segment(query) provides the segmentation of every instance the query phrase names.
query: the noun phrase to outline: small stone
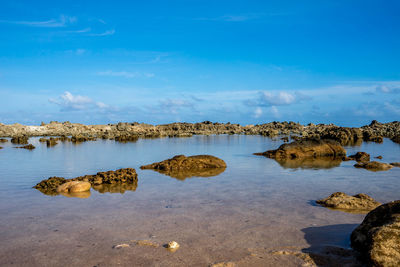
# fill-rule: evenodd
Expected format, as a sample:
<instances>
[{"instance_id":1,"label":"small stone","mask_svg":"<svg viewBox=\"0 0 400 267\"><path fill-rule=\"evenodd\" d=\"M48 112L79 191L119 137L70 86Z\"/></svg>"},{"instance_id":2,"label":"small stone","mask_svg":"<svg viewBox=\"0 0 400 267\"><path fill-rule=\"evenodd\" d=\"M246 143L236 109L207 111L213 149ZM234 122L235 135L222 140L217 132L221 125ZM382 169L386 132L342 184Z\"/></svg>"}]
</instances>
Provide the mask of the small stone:
<instances>
[{"instance_id":1,"label":"small stone","mask_svg":"<svg viewBox=\"0 0 400 267\"><path fill-rule=\"evenodd\" d=\"M113 246L114 249L119 249L129 247L131 246L128 244L120 244L118 245Z\"/></svg>"},{"instance_id":2,"label":"small stone","mask_svg":"<svg viewBox=\"0 0 400 267\"><path fill-rule=\"evenodd\" d=\"M89 191L91 187L91 185L89 182L75 181L71 181L58 186L57 191L58 192L66 192L73 193Z\"/></svg>"},{"instance_id":3,"label":"small stone","mask_svg":"<svg viewBox=\"0 0 400 267\"><path fill-rule=\"evenodd\" d=\"M167 244L167 248L173 250L177 250L180 246L176 241L172 241Z\"/></svg>"}]
</instances>

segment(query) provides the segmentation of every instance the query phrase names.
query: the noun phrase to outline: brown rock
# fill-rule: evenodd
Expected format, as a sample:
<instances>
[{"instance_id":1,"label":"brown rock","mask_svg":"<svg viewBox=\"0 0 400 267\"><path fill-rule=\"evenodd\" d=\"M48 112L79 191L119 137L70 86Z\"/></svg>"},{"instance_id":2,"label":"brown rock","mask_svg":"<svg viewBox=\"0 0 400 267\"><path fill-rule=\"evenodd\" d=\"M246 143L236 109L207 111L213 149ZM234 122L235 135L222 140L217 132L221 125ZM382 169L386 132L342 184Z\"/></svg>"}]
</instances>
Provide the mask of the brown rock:
<instances>
[{"instance_id":1,"label":"brown rock","mask_svg":"<svg viewBox=\"0 0 400 267\"><path fill-rule=\"evenodd\" d=\"M59 193L63 192L66 193L75 193L89 191L91 187L91 185L89 182L81 181L72 181L59 185L56 191Z\"/></svg>"},{"instance_id":2,"label":"brown rock","mask_svg":"<svg viewBox=\"0 0 400 267\"><path fill-rule=\"evenodd\" d=\"M8 140L4 138L0 138L0 143L4 143L9 141Z\"/></svg>"},{"instance_id":3,"label":"brown rock","mask_svg":"<svg viewBox=\"0 0 400 267\"><path fill-rule=\"evenodd\" d=\"M392 162L394 163L391 163L389 164L395 167L400 167L400 162Z\"/></svg>"},{"instance_id":4,"label":"brown rock","mask_svg":"<svg viewBox=\"0 0 400 267\"><path fill-rule=\"evenodd\" d=\"M280 159L291 158L289 159L304 158L313 158L326 157L341 158L346 155L346 151L338 142L330 140L301 140L286 144L281 145L278 149L274 150L270 150L262 153L255 153L255 155L262 155L271 158Z\"/></svg>"},{"instance_id":5,"label":"brown rock","mask_svg":"<svg viewBox=\"0 0 400 267\"><path fill-rule=\"evenodd\" d=\"M400 134L395 136L394 136L391 140L396 143L400 144Z\"/></svg>"},{"instance_id":6,"label":"brown rock","mask_svg":"<svg viewBox=\"0 0 400 267\"><path fill-rule=\"evenodd\" d=\"M365 194L359 194L352 196L346 194L342 192L336 192L326 198L315 201L322 206L345 211L350 211L352 212L359 211L359 213L364 213L372 210L382 204Z\"/></svg>"},{"instance_id":7,"label":"brown rock","mask_svg":"<svg viewBox=\"0 0 400 267\"><path fill-rule=\"evenodd\" d=\"M357 152L357 153L348 157L349 158L353 160L356 160L358 162L369 162L370 160L370 155L368 153L364 152Z\"/></svg>"},{"instance_id":8,"label":"brown rock","mask_svg":"<svg viewBox=\"0 0 400 267\"><path fill-rule=\"evenodd\" d=\"M31 150L36 149L34 148L36 147L31 144L23 146L19 147L17 147L15 148L19 148Z\"/></svg>"},{"instance_id":9,"label":"brown rock","mask_svg":"<svg viewBox=\"0 0 400 267\"><path fill-rule=\"evenodd\" d=\"M385 171L391 169L393 166L391 164L383 163L375 161L370 161L372 162L361 162L354 165L354 167L358 168L362 168L366 169L370 171Z\"/></svg>"},{"instance_id":10,"label":"brown rock","mask_svg":"<svg viewBox=\"0 0 400 267\"><path fill-rule=\"evenodd\" d=\"M362 259L366 259L367 263L372 266L400 266L400 199L380 206L369 213L367 215L363 221L351 234L351 246L362 254Z\"/></svg>"},{"instance_id":11,"label":"brown rock","mask_svg":"<svg viewBox=\"0 0 400 267\"><path fill-rule=\"evenodd\" d=\"M213 156L207 155L200 155L187 157L183 155L179 155L170 159L139 167L142 169L152 169L164 174L180 179L183 179L188 177L197 176L207 177L212 176L219 174L225 170L226 164L223 160Z\"/></svg>"},{"instance_id":12,"label":"brown rock","mask_svg":"<svg viewBox=\"0 0 400 267\"><path fill-rule=\"evenodd\" d=\"M384 157L380 156L378 156L374 158L378 159L382 159Z\"/></svg>"}]
</instances>

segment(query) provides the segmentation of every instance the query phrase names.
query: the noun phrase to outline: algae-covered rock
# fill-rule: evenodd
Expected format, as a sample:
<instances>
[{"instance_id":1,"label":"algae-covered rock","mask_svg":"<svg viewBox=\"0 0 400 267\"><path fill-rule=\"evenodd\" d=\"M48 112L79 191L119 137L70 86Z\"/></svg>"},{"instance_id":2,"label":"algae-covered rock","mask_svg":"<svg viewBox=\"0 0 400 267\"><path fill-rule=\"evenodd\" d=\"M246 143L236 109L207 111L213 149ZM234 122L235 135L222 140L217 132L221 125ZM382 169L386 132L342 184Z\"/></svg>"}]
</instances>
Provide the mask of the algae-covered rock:
<instances>
[{"instance_id":1,"label":"algae-covered rock","mask_svg":"<svg viewBox=\"0 0 400 267\"><path fill-rule=\"evenodd\" d=\"M129 184L133 186L131 188L136 189L137 185L137 174L134 168L127 168L114 171L100 172L94 175L87 175L78 177L71 179L67 179L60 177L51 177L47 179L42 181L33 187L44 193L48 195L57 195L61 190L57 191L57 188L64 183L77 181L84 182L88 182L96 190L101 191L100 185L111 185L126 184L126 187L130 188ZM72 190L68 190L68 192L78 192L73 189ZM108 191L105 188L104 191Z\"/></svg>"},{"instance_id":2,"label":"algae-covered rock","mask_svg":"<svg viewBox=\"0 0 400 267\"><path fill-rule=\"evenodd\" d=\"M226 163L222 159L209 155L203 155L191 156L187 157L183 155L179 155L169 159L155 163L139 167L142 169L152 169L164 174L180 179L185 179L185 178L194 176L207 177L218 175L224 171L226 167Z\"/></svg>"},{"instance_id":3,"label":"algae-covered rock","mask_svg":"<svg viewBox=\"0 0 400 267\"><path fill-rule=\"evenodd\" d=\"M377 207L382 204L365 194L359 194L352 196L346 194L342 192L336 192L326 198L315 201L322 206L330 208L337 209L344 211L364 213L371 211Z\"/></svg>"},{"instance_id":4,"label":"algae-covered rock","mask_svg":"<svg viewBox=\"0 0 400 267\"><path fill-rule=\"evenodd\" d=\"M359 168L363 168L370 171L385 171L391 169L393 166L391 164L383 163L375 161L370 161L372 162L361 162L354 165L354 167Z\"/></svg>"},{"instance_id":5,"label":"algae-covered rock","mask_svg":"<svg viewBox=\"0 0 400 267\"><path fill-rule=\"evenodd\" d=\"M351 246L356 250L361 253L362 257L359 258L366 260L367 263L372 266L400 266L400 200L387 203L380 206L368 213L363 221L351 234Z\"/></svg>"}]
</instances>

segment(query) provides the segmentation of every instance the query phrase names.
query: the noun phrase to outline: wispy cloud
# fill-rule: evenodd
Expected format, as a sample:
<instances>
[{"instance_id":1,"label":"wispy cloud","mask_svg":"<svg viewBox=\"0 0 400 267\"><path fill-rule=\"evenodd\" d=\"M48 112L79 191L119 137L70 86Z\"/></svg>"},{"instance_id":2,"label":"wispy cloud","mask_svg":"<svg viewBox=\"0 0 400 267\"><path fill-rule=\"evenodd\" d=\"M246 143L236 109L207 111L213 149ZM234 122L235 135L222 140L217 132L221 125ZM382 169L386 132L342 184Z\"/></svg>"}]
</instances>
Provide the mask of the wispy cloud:
<instances>
[{"instance_id":1,"label":"wispy cloud","mask_svg":"<svg viewBox=\"0 0 400 267\"><path fill-rule=\"evenodd\" d=\"M156 75L153 73L143 73L137 72L119 71L113 71L110 70L106 71L98 72L97 75L102 76L120 77L129 78L135 78L139 77L150 78L154 77Z\"/></svg>"},{"instance_id":2,"label":"wispy cloud","mask_svg":"<svg viewBox=\"0 0 400 267\"><path fill-rule=\"evenodd\" d=\"M238 15L226 15L214 17L205 17L195 18L195 20L204 21L214 21L233 22L240 22L258 19L262 17L262 15L260 14L242 14Z\"/></svg>"},{"instance_id":3,"label":"wispy cloud","mask_svg":"<svg viewBox=\"0 0 400 267\"><path fill-rule=\"evenodd\" d=\"M70 24L76 23L77 19L76 17L61 15L58 19L53 19L41 21L18 21L0 20L0 23L7 23L12 24L23 25L33 27L46 27L50 28L65 27Z\"/></svg>"},{"instance_id":4,"label":"wispy cloud","mask_svg":"<svg viewBox=\"0 0 400 267\"><path fill-rule=\"evenodd\" d=\"M107 36L115 34L115 30L113 29L109 30L107 30L101 33L91 33L87 35L91 36Z\"/></svg>"},{"instance_id":5,"label":"wispy cloud","mask_svg":"<svg viewBox=\"0 0 400 267\"><path fill-rule=\"evenodd\" d=\"M49 99L49 102L57 105L61 107L61 111L79 111L91 109L96 108L101 109L105 109L109 106L101 102L96 102L92 99L86 96L77 95L73 95L73 94L67 91L66 92L57 98L56 99L52 98Z\"/></svg>"},{"instance_id":6,"label":"wispy cloud","mask_svg":"<svg viewBox=\"0 0 400 267\"><path fill-rule=\"evenodd\" d=\"M400 92L400 87L396 86L385 85L381 85L376 87L376 92L380 93L389 94L399 94Z\"/></svg>"}]
</instances>

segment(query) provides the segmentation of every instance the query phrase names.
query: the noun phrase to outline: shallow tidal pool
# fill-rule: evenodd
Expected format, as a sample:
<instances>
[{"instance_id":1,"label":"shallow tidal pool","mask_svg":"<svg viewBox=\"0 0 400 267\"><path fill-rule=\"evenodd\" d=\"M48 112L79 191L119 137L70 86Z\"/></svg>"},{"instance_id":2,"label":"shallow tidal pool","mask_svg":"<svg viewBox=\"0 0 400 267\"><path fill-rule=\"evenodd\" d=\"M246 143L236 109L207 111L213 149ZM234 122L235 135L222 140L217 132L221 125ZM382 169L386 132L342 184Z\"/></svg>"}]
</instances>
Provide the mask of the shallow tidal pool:
<instances>
[{"instance_id":1,"label":"shallow tidal pool","mask_svg":"<svg viewBox=\"0 0 400 267\"><path fill-rule=\"evenodd\" d=\"M1 144L0 161L0 266L206 266L221 262L235 262L240 266L298 266L304 263L300 257L279 255L270 252L285 249L311 252L318 251L325 246L349 247L350 232L363 221L364 215L331 210L315 205L315 200L327 197L332 193L340 191L350 194L365 193L383 203L400 199L400 168L394 168L388 171L375 172L354 168L354 161L322 164L320 168L309 164L304 168L295 165L282 166L274 160L252 154L278 148L282 141L259 136L215 135L184 138L141 139L132 143L122 143L106 140L91 141L79 144L65 142L49 148L35 138L30 138L30 142L37 147L33 150L16 149L10 142ZM128 167L135 168L138 174L138 187L92 190L87 198L77 198L60 196L48 196L32 188L37 183L52 176L71 178L88 174ZM209 154L223 159L227 165L226 171L212 177L194 177L181 180L167 176L151 170L140 170L139 166L164 160L180 154L189 155ZM383 144L365 143L360 146L345 147L348 155L361 151L371 154L371 158L382 155L382 162L400 162L400 145L385 139ZM181 246L173 253L161 246L171 241L177 241ZM137 240L149 240L160 247L136 245ZM114 248L120 244L129 244L120 248Z\"/></svg>"}]
</instances>

